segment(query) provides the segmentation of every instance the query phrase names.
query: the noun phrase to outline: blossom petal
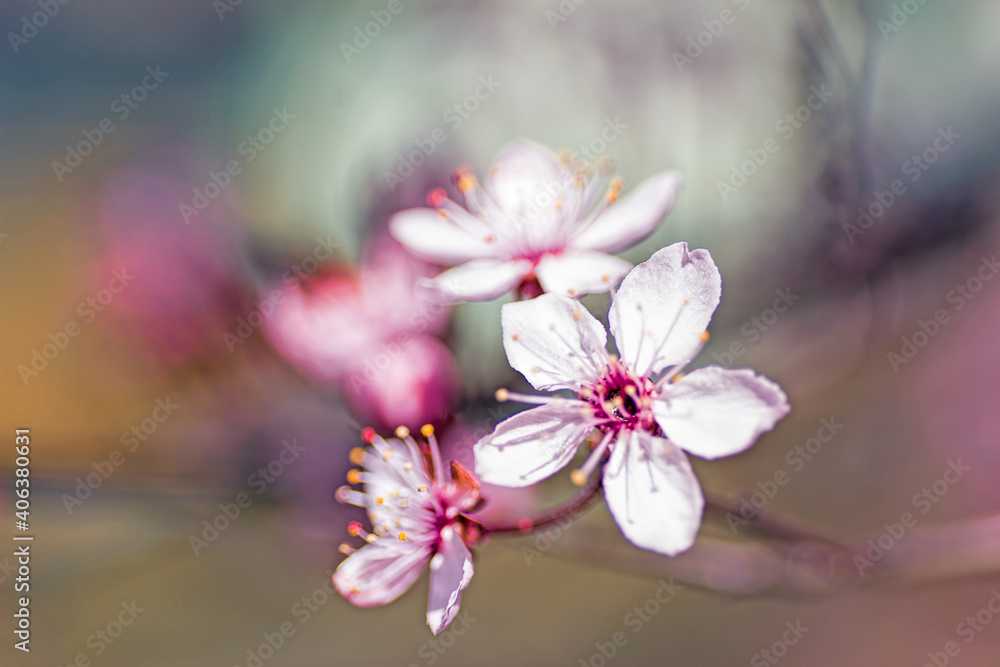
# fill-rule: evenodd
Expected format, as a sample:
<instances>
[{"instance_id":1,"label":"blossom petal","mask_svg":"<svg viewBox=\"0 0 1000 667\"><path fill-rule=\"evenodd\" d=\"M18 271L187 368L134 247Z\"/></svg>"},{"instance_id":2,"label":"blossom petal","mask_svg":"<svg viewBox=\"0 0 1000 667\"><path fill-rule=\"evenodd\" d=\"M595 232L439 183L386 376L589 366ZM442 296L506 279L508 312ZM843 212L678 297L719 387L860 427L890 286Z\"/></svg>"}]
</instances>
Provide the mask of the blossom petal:
<instances>
[{"instance_id":1,"label":"blossom petal","mask_svg":"<svg viewBox=\"0 0 1000 667\"><path fill-rule=\"evenodd\" d=\"M432 288L443 299L450 302L491 300L511 290L519 284L521 280L531 273L532 263L527 260L513 260L477 259L454 267L423 283Z\"/></svg>"},{"instance_id":2,"label":"blossom petal","mask_svg":"<svg viewBox=\"0 0 1000 667\"><path fill-rule=\"evenodd\" d=\"M614 298L609 314L609 323L623 361L639 374L656 374L667 366L687 362L699 351L703 335L721 298L721 276L708 251L703 249L689 251L686 243L677 243L656 252L645 262L635 267L624 279Z\"/></svg>"},{"instance_id":3,"label":"blossom petal","mask_svg":"<svg viewBox=\"0 0 1000 667\"><path fill-rule=\"evenodd\" d=\"M539 390L576 389L594 382L607 363L606 340L607 335L603 325L575 300L560 294L544 294L534 299L506 304L500 309L504 345L510 365L522 374L532 386Z\"/></svg>"},{"instance_id":4,"label":"blossom petal","mask_svg":"<svg viewBox=\"0 0 1000 667\"><path fill-rule=\"evenodd\" d=\"M420 575L431 556L431 548L428 544L403 542L394 537L383 537L363 547L342 562L333 575L333 582L338 591L351 603L360 607L369 607L383 605L393 601L408 589Z\"/></svg>"},{"instance_id":5,"label":"blossom petal","mask_svg":"<svg viewBox=\"0 0 1000 667\"><path fill-rule=\"evenodd\" d=\"M593 429L593 422L585 416L579 403L573 402L567 405L555 403L523 411L501 422L492 433L475 444L474 449L476 472L484 482L511 487L522 487L534 484L554 474L572 460L580 444Z\"/></svg>"},{"instance_id":6,"label":"blossom petal","mask_svg":"<svg viewBox=\"0 0 1000 667\"><path fill-rule=\"evenodd\" d=\"M489 257L495 255L495 246L485 240L490 231L483 225L484 234L479 238L442 215L438 210L426 208L415 208L402 211L394 215L389 222L389 230L392 236L418 258L435 263L451 265L461 263L473 259Z\"/></svg>"},{"instance_id":7,"label":"blossom petal","mask_svg":"<svg viewBox=\"0 0 1000 667\"><path fill-rule=\"evenodd\" d=\"M632 266L629 262L601 252L577 251L568 251L557 255L548 254L543 257L535 269L539 281L546 292L566 294L573 296L590 293L606 292L624 276Z\"/></svg>"},{"instance_id":8,"label":"blossom petal","mask_svg":"<svg viewBox=\"0 0 1000 667\"><path fill-rule=\"evenodd\" d=\"M450 525L441 529L441 540L437 552L430 561L430 578L427 620L432 632L436 635L449 625L459 611L461 593L469 584L474 571L471 553L464 543L459 531Z\"/></svg>"},{"instance_id":9,"label":"blossom petal","mask_svg":"<svg viewBox=\"0 0 1000 667\"><path fill-rule=\"evenodd\" d=\"M574 248L614 252L634 245L654 232L672 207L683 182L679 172L669 171L649 178L642 182L628 195L607 207L594 221L581 229L569 243Z\"/></svg>"},{"instance_id":10,"label":"blossom petal","mask_svg":"<svg viewBox=\"0 0 1000 667\"><path fill-rule=\"evenodd\" d=\"M685 454L667 440L653 436L643 431L632 431L621 435L604 470L603 481L608 508L626 538L637 546L670 556L683 552L693 545L700 526L704 500L700 485Z\"/></svg>"},{"instance_id":11,"label":"blossom petal","mask_svg":"<svg viewBox=\"0 0 1000 667\"><path fill-rule=\"evenodd\" d=\"M675 383L666 386L661 397L653 402L653 408L657 421L669 439L683 449L699 457L711 459L734 455L747 449L763 433L772 429L790 410L786 396L778 385L748 369L733 370L713 366L695 370Z\"/></svg>"},{"instance_id":12,"label":"blossom petal","mask_svg":"<svg viewBox=\"0 0 1000 667\"><path fill-rule=\"evenodd\" d=\"M518 215L524 214L528 207L547 194L550 189L561 186L566 177L565 169L558 160L556 156L549 148L527 140L519 140L506 145L495 160L485 185L487 191L502 211L509 214Z\"/></svg>"}]
</instances>

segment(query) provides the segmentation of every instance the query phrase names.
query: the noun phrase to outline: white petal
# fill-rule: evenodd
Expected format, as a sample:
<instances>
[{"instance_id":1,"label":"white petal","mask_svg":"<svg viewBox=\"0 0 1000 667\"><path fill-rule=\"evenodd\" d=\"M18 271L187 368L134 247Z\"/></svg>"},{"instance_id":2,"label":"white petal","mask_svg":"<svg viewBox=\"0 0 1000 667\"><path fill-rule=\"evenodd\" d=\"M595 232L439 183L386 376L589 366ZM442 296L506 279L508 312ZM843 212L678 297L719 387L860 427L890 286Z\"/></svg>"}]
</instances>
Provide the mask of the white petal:
<instances>
[{"instance_id":1,"label":"white petal","mask_svg":"<svg viewBox=\"0 0 1000 667\"><path fill-rule=\"evenodd\" d=\"M343 561L338 567L333 577L334 586L346 599L356 606L369 607L387 604L397 598L408 589L419 576L431 555L431 548L425 544L404 542L392 537L384 537L366 545Z\"/></svg>"},{"instance_id":2,"label":"white petal","mask_svg":"<svg viewBox=\"0 0 1000 667\"><path fill-rule=\"evenodd\" d=\"M700 526L704 501L700 485L684 453L665 439L655 437L644 431L622 433L604 470L603 481L608 508L626 538L637 546L670 556L683 552L693 545Z\"/></svg>"},{"instance_id":3,"label":"white petal","mask_svg":"<svg viewBox=\"0 0 1000 667\"><path fill-rule=\"evenodd\" d=\"M609 206L591 223L583 228L570 242L570 247L614 252L634 245L654 232L672 207L683 182L678 172L665 172L647 179L641 183L627 196Z\"/></svg>"},{"instance_id":4,"label":"white petal","mask_svg":"<svg viewBox=\"0 0 1000 667\"><path fill-rule=\"evenodd\" d=\"M498 424L494 432L477 442L474 448L476 472L484 482L511 487L522 487L534 484L552 475L571 461L579 445L593 429L593 423L582 414L580 403L569 405L550 404L521 412Z\"/></svg>"},{"instance_id":5,"label":"white petal","mask_svg":"<svg viewBox=\"0 0 1000 667\"><path fill-rule=\"evenodd\" d=\"M703 249L688 251L687 243L677 243L655 252L649 260L635 267L624 279L614 298L609 315L610 328L615 338L622 360L634 371L640 374L655 374L667 366L688 362L701 346L700 336L705 332L721 296L721 276L708 251Z\"/></svg>"},{"instance_id":6,"label":"white petal","mask_svg":"<svg viewBox=\"0 0 1000 667\"><path fill-rule=\"evenodd\" d=\"M589 293L606 292L622 278L632 267L630 263L613 256L600 252L576 251L567 251L558 255L548 254L543 257L534 271L545 291L576 296Z\"/></svg>"},{"instance_id":7,"label":"white petal","mask_svg":"<svg viewBox=\"0 0 1000 667\"><path fill-rule=\"evenodd\" d=\"M506 145L495 160L485 185L487 191L502 210L509 214L523 214L529 206L543 200L549 189L561 187L565 179L564 168L550 149L534 142L520 140Z\"/></svg>"},{"instance_id":8,"label":"white petal","mask_svg":"<svg viewBox=\"0 0 1000 667\"><path fill-rule=\"evenodd\" d=\"M790 410L786 396L777 384L747 369L732 370L712 366L693 371L676 383L665 386L662 396L652 404L655 416L666 436L678 446L699 457L711 459L734 455L747 449L763 433L772 429Z\"/></svg>"},{"instance_id":9,"label":"white petal","mask_svg":"<svg viewBox=\"0 0 1000 667\"><path fill-rule=\"evenodd\" d=\"M430 580L427 619L428 624L435 635L447 627L459 611L461 592L469 585L474 571L471 553L464 543L459 532L451 526L447 526L441 530L441 541L437 552L430 562Z\"/></svg>"},{"instance_id":10,"label":"white petal","mask_svg":"<svg viewBox=\"0 0 1000 667\"><path fill-rule=\"evenodd\" d=\"M574 389L595 382L607 361L606 332L602 324L575 300L560 294L543 294L535 299L505 304L500 311L504 345L510 365L524 376L532 386L539 390Z\"/></svg>"},{"instance_id":11,"label":"white petal","mask_svg":"<svg viewBox=\"0 0 1000 667\"><path fill-rule=\"evenodd\" d=\"M494 256L496 247L485 240L490 230L483 224L483 234L477 237L441 215L437 210L426 208L415 208L398 212L389 220L389 230L393 237L403 245L415 256L424 260L441 264L456 264L473 259Z\"/></svg>"},{"instance_id":12,"label":"white petal","mask_svg":"<svg viewBox=\"0 0 1000 667\"><path fill-rule=\"evenodd\" d=\"M450 302L467 301L483 301L493 299L511 290L519 284L521 280L531 273L532 263L527 260L511 260L477 259L455 267L424 283L443 299Z\"/></svg>"}]
</instances>

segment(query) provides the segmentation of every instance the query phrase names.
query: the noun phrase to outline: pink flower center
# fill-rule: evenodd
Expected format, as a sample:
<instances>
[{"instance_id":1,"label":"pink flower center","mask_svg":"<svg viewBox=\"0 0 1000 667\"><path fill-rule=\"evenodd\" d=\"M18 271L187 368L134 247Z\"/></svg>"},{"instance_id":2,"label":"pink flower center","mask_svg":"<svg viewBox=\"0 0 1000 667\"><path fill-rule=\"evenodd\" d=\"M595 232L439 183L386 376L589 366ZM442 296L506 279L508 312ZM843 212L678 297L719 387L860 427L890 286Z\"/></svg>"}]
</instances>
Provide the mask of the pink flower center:
<instances>
[{"instance_id":1,"label":"pink flower center","mask_svg":"<svg viewBox=\"0 0 1000 667\"><path fill-rule=\"evenodd\" d=\"M612 361L605 373L596 384L580 393L580 398L592 406L595 418L599 421L597 428L605 433L616 432L625 429L633 430L642 429L658 434L658 427L652 409L652 402L659 394L654 384L648 377L636 375L620 362Z\"/></svg>"}]
</instances>

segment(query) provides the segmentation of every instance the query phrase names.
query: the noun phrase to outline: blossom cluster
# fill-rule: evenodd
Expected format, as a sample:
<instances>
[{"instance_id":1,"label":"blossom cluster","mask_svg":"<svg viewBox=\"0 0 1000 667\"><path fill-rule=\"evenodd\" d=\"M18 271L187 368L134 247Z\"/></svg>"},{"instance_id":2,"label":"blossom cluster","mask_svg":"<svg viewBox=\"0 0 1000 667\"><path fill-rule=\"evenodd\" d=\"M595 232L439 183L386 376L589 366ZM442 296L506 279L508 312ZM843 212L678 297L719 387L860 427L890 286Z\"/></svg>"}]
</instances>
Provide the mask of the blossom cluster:
<instances>
[{"instance_id":1,"label":"blossom cluster","mask_svg":"<svg viewBox=\"0 0 1000 667\"><path fill-rule=\"evenodd\" d=\"M431 423L422 427L419 441L404 424L388 439L369 428L362 433L368 447L352 450L349 484L338 491L339 500L366 508L372 532L353 521L348 531L365 542L359 548L345 543L340 549L348 555L333 575L336 589L358 607L386 604L404 593L428 566L431 572L427 622L435 634L443 630L458 612L461 595L474 574L472 552L489 534L531 531L546 519L521 516L506 525L488 523L476 514L486 501L484 487L530 487L568 466L586 444L587 458L569 477L592 495L602 490L608 509L626 539L638 547L671 557L692 547L701 524L705 496L687 455L714 460L743 452L790 411L786 396L777 384L749 370L709 366L684 373L708 340L707 328L721 298L722 278L709 252L680 242L660 249L636 267L613 254L650 237L672 207L683 182L672 170L648 178L626 195L609 159L591 164L566 151L558 153L523 140L505 146L482 183L470 168L456 170L453 181L462 203L440 188L429 193L427 207L400 211L389 220L389 232L414 258L447 267L435 276L407 273L413 282L393 289L433 295L436 304L491 300L512 292L514 299L502 306L500 323L507 360L538 393L496 392L496 399L532 405L501 422L473 445L474 472L455 461L446 462ZM278 319L272 327L283 339L305 341L292 356L302 365L319 364L330 375L341 377L361 350L382 339L396 325L368 316L362 293L354 290L350 307L319 315L305 306L313 297L304 291L290 317ZM616 352L609 351L606 327L579 302L579 297L594 292L612 292L607 319ZM355 348L333 345L330 336L339 331L339 341ZM384 296L384 282L369 291ZM423 344L438 349L437 337Z\"/></svg>"}]
</instances>

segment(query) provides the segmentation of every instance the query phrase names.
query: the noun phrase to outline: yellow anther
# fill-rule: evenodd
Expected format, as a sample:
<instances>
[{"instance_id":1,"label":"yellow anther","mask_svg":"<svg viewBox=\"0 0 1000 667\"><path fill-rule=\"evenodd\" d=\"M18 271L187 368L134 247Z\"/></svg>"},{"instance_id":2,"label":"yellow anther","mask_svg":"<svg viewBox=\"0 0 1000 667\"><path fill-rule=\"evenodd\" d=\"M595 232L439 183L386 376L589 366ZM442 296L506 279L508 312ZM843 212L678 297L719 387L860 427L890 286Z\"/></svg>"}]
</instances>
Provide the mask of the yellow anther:
<instances>
[{"instance_id":1,"label":"yellow anther","mask_svg":"<svg viewBox=\"0 0 1000 667\"><path fill-rule=\"evenodd\" d=\"M405 426L401 425L395 430L395 434L398 438L402 439L408 437L410 433L409 429Z\"/></svg>"},{"instance_id":2,"label":"yellow anther","mask_svg":"<svg viewBox=\"0 0 1000 667\"><path fill-rule=\"evenodd\" d=\"M406 533L404 532L400 532L399 537L400 541L405 541L406 539Z\"/></svg>"},{"instance_id":3,"label":"yellow anther","mask_svg":"<svg viewBox=\"0 0 1000 667\"><path fill-rule=\"evenodd\" d=\"M356 465L363 465L365 460L366 454L364 448L356 447L350 450L349 457L351 462Z\"/></svg>"},{"instance_id":4,"label":"yellow anther","mask_svg":"<svg viewBox=\"0 0 1000 667\"><path fill-rule=\"evenodd\" d=\"M607 195L607 199L612 202L616 201L623 186L623 180L619 177L615 177L610 180L609 189Z\"/></svg>"},{"instance_id":5,"label":"yellow anther","mask_svg":"<svg viewBox=\"0 0 1000 667\"><path fill-rule=\"evenodd\" d=\"M420 429L421 433L425 438L429 438L430 436L434 434L434 429L433 425L429 424L425 424Z\"/></svg>"},{"instance_id":6,"label":"yellow anther","mask_svg":"<svg viewBox=\"0 0 1000 667\"><path fill-rule=\"evenodd\" d=\"M501 388L496 390L495 397L498 402L506 402L509 398L509 392L506 388Z\"/></svg>"},{"instance_id":7,"label":"yellow anther","mask_svg":"<svg viewBox=\"0 0 1000 667\"><path fill-rule=\"evenodd\" d=\"M468 173L461 176L458 181L458 187L461 192L465 193L473 189L476 184L476 179L474 175Z\"/></svg>"},{"instance_id":8,"label":"yellow anther","mask_svg":"<svg viewBox=\"0 0 1000 667\"><path fill-rule=\"evenodd\" d=\"M704 343L708 341L710 336L709 332L705 330L700 336L700 341Z\"/></svg>"},{"instance_id":9,"label":"yellow anther","mask_svg":"<svg viewBox=\"0 0 1000 667\"><path fill-rule=\"evenodd\" d=\"M351 484L357 484L361 483L361 471L357 469L350 469L347 474L347 481Z\"/></svg>"},{"instance_id":10,"label":"yellow anther","mask_svg":"<svg viewBox=\"0 0 1000 667\"><path fill-rule=\"evenodd\" d=\"M381 505L384 503L384 499L382 497L378 497L377 499L376 497L376 504Z\"/></svg>"},{"instance_id":11,"label":"yellow anther","mask_svg":"<svg viewBox=\"0 0 1000 667\"><path fill-rule=\"evenodd\" d=\"M587 480L587 475L583 471L578 469L571 472L570 476L572 483L578 486L581 486L585 484Z\"/></svg>"}]
</instances>

